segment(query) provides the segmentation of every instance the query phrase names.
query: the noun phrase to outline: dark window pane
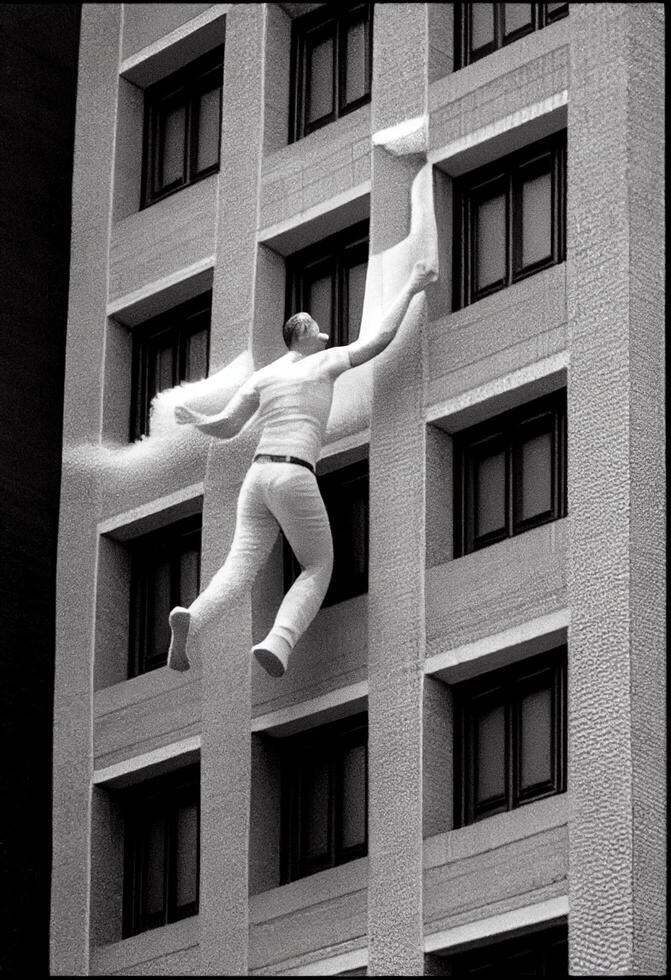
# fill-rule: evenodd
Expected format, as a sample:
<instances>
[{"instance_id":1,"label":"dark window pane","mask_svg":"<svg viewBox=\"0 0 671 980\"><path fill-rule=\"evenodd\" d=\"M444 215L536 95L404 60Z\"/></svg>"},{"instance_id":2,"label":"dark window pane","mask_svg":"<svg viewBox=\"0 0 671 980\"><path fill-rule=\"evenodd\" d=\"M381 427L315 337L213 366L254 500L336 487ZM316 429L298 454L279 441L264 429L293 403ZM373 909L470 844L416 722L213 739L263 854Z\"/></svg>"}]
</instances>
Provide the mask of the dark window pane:
<instances>
[{"instance_id":1,"label":"dark window pane","mask_svg":"<svg viewBox=\"0 0 671 980\"><path fill-rule=\"evenodd\" d=\"M499 961L499 969L512 976L521 977L536 976L541 975L538 953L534 950L522 950L510 953Z\"/></svg>"},{"instance_id":2,"label":"dark window pane","mask_svg":"<svg viewBox=\"0 0 671 980\"><path fill-rule=\"evenodd\" d=\"M552 779L551 751L552 743L551 731L552 719L552 692L548 687L531 692L522 699L520 707L520 777L522 790Z\"/></svg>"},{"instance_id":3,"label":"dark window pane","mask_svg":"<svg viewBox=\"0 0 671 980\"><path fill-rule=\"evenodd\" d=\"M203 329L187 337L186 368L185 378L180 380L193 381L200 380L207 377L209 336L209 329Z\"/></svg>"},{"instance_id":4,"label":"dark window pane","mask_svg":"<svg viewBox=\"0 0 671 980\"><path fill-rule=\"evenodd\" d=\"M198 136L196 166L196 173L217 165L219 161L220 122L221 110L221 87L202 93L198 101Z\"/></svg>"},{"instance_id":5,"label":"dark window pane","mask_svg":"<svg viewBox=\"0 0 671 980\"><path fill-rule=\"evenodd\" d=\"M327 275L307 283L306 296L306 306L307 310L320 326L322 330L332 336L333 330L333 308L332 301L333 275Z\"/></svg>"},{"instance_id":6,"label":"dark window pane","mask_svg":"<svg viewBox=\"0 0 671 980\"><path fill-rule=\"evenodd\" d=\"M150 382L149 401L156 394L173 386L176 380L175 375L175 364L173 339L171 334L166 334L156 338L149 344L149 370Z\"/></svg>"},{"instance_id":7,"label":"dark window pane","mask_svg":"<svg viewBox=\"0 0 671 980\"><path fill-rule=\"evenodd\" d=\"M198 807L195 801L187 805L180 807L177 813L176 834L175 875L176 880L175 901L177 909L197 902L198 836Z\"/></svg>"},{"instance_id":8,"label":"dark window pane","mask_svg":"<svg viewBox=\"0 0 671 980\"><path fill-rule=\"evenodd\" d=\"M568 13L568 3L559 2L561 3L552 2L545 4L549 20Z\"/></svg>"},{"instance_id":9,"label":"dark window pane","mask_svg":"<svg viewBox=\"0 0 671 980\"><path fill-rule=\"evenodd\" d=\"M552 256L552 179L550 173L545 173L524 182L522 186L522 266L526 267Z\"/></svg>"},{"instance_id":10,"label":"dark window pane","mask_svg":"<svg viewBox=\"0 0 671 980\"><path fill-rule=\"evenodd\" d=\"M521 519L526 520L552 510L552 434L546 431L524 442L521 449L522 512Z\"/></svg>"},{"instance_id":11,"label":"dark window pane","mask_svg":"<svg viewBox=\"0 0 671 980\"><path fill-rule=\"evenodd\" d=\"M348 336L345 343L352 342L358 338L362 315L367 269L367 261L350 267L347 272L348 276Z\"/></svg>"},{"instance_id":12,"label":"dark window pane","mask_svg":"<svg viewBox=\"0 0 671 980\"><path fill-rule=\"evenodd\" d=\"M351 748L347 751L342 762L342 800L341 847L350 848L364 843L366 839L366 748L362 744Z\"/></svg>"},{"instance_id":13,"label":"dark window pane","mask_svg":"<svg viewBox=\"0 0 671 980\"><path fill-rule=\"evenodd\" d=\"M476 802L481 804L490 799L503 796L505 792L505 709L503 705L498 705L478 713L476 717L476 770L477 774L476 793Z\"/></svg>"},{"instance_id":14,"label":"dark window pane","mask_svg":"<svg viewBox=\"0 0 671 980\"><path fill-rule=\"evenodd\" d=\"M160 166L157 191L184 179L185 124L186 118L186 109L184 103L165 106L160 116L159 123L159 154Z\"/></svg>"},{"instance_id":15,"label":"dark window pane","mask_svg":"<svg viewBox=\"0 0 671 980\"><path fill-rule=\"evenodd\" d=\"M506 279L506 215L505 196L502 194L479 202L476 207L476 235L477 263L475 289L480 291L493 284Z\"/></svg>"},{"instance_id":16,"label":"dark window pane","mask_svg":"<svg viewBox=\"0 0 671 980\"><path fill-rule=\"evenodd\" d=\"M471 50L475 50L494 42L494 4L490 3L473 3L469 5L471 20Z\"/></svg>"},{"instance_id":17,"label":"dark window pane","mask_svg":"<svg viewBox=\"0 0 671 980\"><path fill-rule=\"evenodd\" d=\"M146 828L144 856L144 894L143 911L149 925L163 920L164 914L165 854L165 821L163 815L155 814L149 817Z\"/></svg>"},{"instance_id":18,"label":"dark window pane","mask_svg":"<svg viewBox=\"0 0 671 980\"><path fill-rule=\"evenodd\" d=\"M149 648L147 652L148 659L153 660L167 655L170 637L168 618L172 606L171 601L171 569L169 560L156 561L151 579L149 598L150 606L149 610L150 626L149 634L150 638Z\"/></svg>"},{"instance_id":19,"label":"dark window pane","mask_svg":"<svg viewBox=\"0 0 671 980\"><path fill-rule=\"evenodd\" d=\"M304 822L303 845L303 857L306 862L316 861L327 856L329 847L329 807L330 785L329 768L325 760L316 759L305 765L303 780L303 818Z\"/></svg>"},{"instance_id":20,"label":"dark window pane","mask_svg":"<svg viewBox=\"0 0 671 980\"><path fill-rule=\"evenodd\" d=\"M334 60L334 41L332 37L328 37L309 45L308 52L308 85L306 98L307 104L306 122L309 125L326 115L330 115L334 110L333 66Z\"/></svg>"},{"instance_id":21,"label":"dark window pane","mask_svg":"<svg viewBox=\"0 0 671 980\"><path fill-rule=\"evenodd\" d=\"M506 521L506 459L503 452L475 460L475 498L476 502L475 517L475 537L478 538L505 527Z\"/></svg>"},{"instance_id":22,"label":"dark window pane","mask_svg":"<svg viewBox=\"0 0 671 980\"><path fill-rule=\"evenodd\" d=\"M351 103L363 97L368 93L368 79L369 75L368 60L368 34L367 25L365 19L360 19L349 24L346 34L346 81L345 104Z\"/></svg>"},{"instance_id":23,"label":"dark window pane","mask_svg":"<svg viewBox=\"0 0 671 980\"><path fill-rule=\"evenodd\" d=\"M527 27L531 27L533 23L533 8L532 4L513 3L506 3L504 6L504 33L507 35Z\"/></svg>"},{"instance_id":24,"label":"dark window pane","mask_svg":"<svg viewBox=\"0 0 671 980\"><path fill-rule=\"evenodd\" d=\"M199 574L200 554L199 549L194 548L188 550L181 555L180 560L180 584L179 605L187 607L195 600L198 594L199 586Z\"/></svg>"}]
</instances>

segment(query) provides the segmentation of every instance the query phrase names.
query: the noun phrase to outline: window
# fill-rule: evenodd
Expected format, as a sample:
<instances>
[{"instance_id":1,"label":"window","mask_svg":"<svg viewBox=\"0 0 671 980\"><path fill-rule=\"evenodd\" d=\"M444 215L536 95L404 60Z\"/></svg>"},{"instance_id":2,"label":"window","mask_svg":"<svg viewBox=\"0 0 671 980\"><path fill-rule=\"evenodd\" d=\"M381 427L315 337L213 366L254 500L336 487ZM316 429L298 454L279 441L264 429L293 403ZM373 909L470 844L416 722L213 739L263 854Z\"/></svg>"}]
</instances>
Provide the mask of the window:
<instances>
[{"instance_id":1,"label":"window","mask_svg":"<svg viewBox=\"0 0 671 980\"><path fill-rule=\"evenodd\" d=\"M129 642L129 678L166 665L170 640L169 612L176 605L189 606L199 594L201 534L201 515L195 515L139 538L131 543L131 600Z\"/></svg>"},{"instance_id":2,"label":"window","mask_svg":"<svg viewBox=\"0 0 671 980\"><path fill-rule=\"evenodd\" d=\"M569 10L569 3L455 3L455 71L532 32L540 29L566 16Z\"/></svg>"},{"instance_id":3,"label":"window","mask_svg":"<svg viewBox=\"0 0 671 980\"><path fill-rule=\"evenodd\" d=\"M150 411L151 401L156 394L186 381L195 381L206 377L209 369L209 343L211 308L211 293L207 292L137 327L133 332L133 383L130 439L134 440L149 432Z\"/></svg>"},{"instance_id":4,"label":"window","mask_svg":"<svg viewBox=\"0 0 671 980\"><path fill-rule=\"evenodd\" d=\"M566 461L566 393L563 389L460 432L454 437L455 453L455 529L454 552L456 558L567 515Z\"/></svg>"},{"instance_id":5,"label":"window","mask_svg":"<svg viewBox=\"0 0 671 980\"><path fill-rule=\"evenodd\" d=\"M296 19L293 24L291 74L292 86L289 141L293 142L369 102L371 90L372 68L372 19L373 3L353 4L330 4Z\"/></svg>"},{"instance_id":6,"label":"window","mask_svg":"<svg viewBox=\"0 0 671 980\"><path fill-rule=\"evenodd\" d=\"M123 936L126 937L197 914L199 897L199 836L200 830L199 769L197 765L152 780L125 791L123 801L125 827Z\"/></svg>"},{"instance_id":7,"label":"window","mask_svg":"<svg viewBox=\"0 0 671 980\"><path fill-rule=\"evenodd\" d=\"M367 715L361 714L282 740L282 761L281 875L283 884L347 862L367 854Z\"/></svg>"},{"instance_id":8,"label":"window","mask_svg":"<svg viewBox=\"0 0 671 980\"><path fill-rule=\"evenodd\" d=\"M564 131L455 180L454 294L453 309L459 309L565 259L566 197L566 135Z\"/></svg>"},{"instance_id":9,"label":"window","mask_svg":"<svg viewBox=\"0 0 671 980\"><path fill-rule=\"evenodd\" d=\"M566 925L559 925L514 938L492 943L445 957L446 971L444 975L463 976L475 975L479 977L524 976L568 976L568 931Z\"/></svg>"},{"instance_id":10,"label":"window","mask_svg":"<svg viewBox=\"0 0 671 980\"><path fill-rule=\"evenodd\" d=\"M329 347L347 344L357 339L362 316L368 258L368 239L369 221L365 220L346 230L294 254L287 262L288 276L286 318L299 311L309 312L329 336Z\"/></svg>"},{"instance_id":11,"label":"window","mask_svg":"<svg viewBox=\"0 0 671 980\"><path fill-rule=\"evenodd\" d=\"M566 790L566 647L560 647L548 653L475 678L454 686L455 706L455 827L461 827Z\"/></svg>"},{"instance_id":12,"label":"window","mask_svg":"<svg viewBox=\"0 0 671 980\"><path fill-rule=\"evenodd\" d=\"M148 88L145 93L143 173L141 206L145 207L192 183L217 171L219 166L223 72L223 48L220 47L175 73Z\"/></svg>"},{"instance_id":13,"label":"window","mask_svg":"<svg viewBox=\"0 0 671 980\"><path fill-rule=\"evenodd\" d=\"M369 488L368 459L352 464L318 478L319 487L327 510L332 532L334 551L334 565L330 584L323 602L324 607L364 594L368 589L368 536ZM284 537L284 583L286 592L301 572L301 568L288 543Z\"/></svg>"}]
</instances>

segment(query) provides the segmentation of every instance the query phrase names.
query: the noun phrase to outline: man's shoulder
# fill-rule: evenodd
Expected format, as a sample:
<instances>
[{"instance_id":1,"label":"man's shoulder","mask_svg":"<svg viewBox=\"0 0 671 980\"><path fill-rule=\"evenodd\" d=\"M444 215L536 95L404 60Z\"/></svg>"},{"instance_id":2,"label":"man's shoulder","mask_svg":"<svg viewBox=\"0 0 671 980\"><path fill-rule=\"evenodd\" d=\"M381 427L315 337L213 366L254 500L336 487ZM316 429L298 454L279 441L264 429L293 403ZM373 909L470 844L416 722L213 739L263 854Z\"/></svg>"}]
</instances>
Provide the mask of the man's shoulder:
<instances>
[{"instance_id":1,"label":"man's shoulder","mask_svg":"<svg viewBox=\"0 0 671 980\"><path fill-rule=\"evenodd\" d=\"M339 346L330 348L313 355L314 362L315 373L335 379L340 374L351 367L348 348Z\"/></svg>"}]
</instances>

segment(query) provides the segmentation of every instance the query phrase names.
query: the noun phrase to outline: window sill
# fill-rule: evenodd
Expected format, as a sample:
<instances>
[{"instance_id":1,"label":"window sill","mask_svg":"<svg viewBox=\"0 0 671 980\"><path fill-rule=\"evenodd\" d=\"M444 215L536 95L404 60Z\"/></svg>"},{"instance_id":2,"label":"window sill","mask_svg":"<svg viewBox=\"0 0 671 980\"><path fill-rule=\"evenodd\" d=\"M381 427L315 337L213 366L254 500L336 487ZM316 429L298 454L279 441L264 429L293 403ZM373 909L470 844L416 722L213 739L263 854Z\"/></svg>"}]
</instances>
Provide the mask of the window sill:
<instances>
[{"instance_id":1,"label":"window sill","mask_svg":"<svg viewBox=\"0 0 671 980\"><path fill-rule=\"evenodd\" d=\"M199 952L200 932L199 917L196 915L175 923L147 931L105 946L93 947L91 951L90 968L91 974L107 975L115 973L124 975L132 968L143 966L142 973L151 973L157 970L149 968L151 963L156 965L157 961L181 954L177 972L187 973L187 962L191 965L193 971L196 975L199 970Z\"/></svg>"},{"instance_id":2,"label":"window sill","mask_svg":"<svg viewBox=\"0 0 671 980\"><path fill-rule=\"evenodd\" d=\"M250 925L267 925L274 919L296 913L323 903L367 888L368 872L368 857L366 856L277 887L250 897Z\"/></svg>"}]
</instances>

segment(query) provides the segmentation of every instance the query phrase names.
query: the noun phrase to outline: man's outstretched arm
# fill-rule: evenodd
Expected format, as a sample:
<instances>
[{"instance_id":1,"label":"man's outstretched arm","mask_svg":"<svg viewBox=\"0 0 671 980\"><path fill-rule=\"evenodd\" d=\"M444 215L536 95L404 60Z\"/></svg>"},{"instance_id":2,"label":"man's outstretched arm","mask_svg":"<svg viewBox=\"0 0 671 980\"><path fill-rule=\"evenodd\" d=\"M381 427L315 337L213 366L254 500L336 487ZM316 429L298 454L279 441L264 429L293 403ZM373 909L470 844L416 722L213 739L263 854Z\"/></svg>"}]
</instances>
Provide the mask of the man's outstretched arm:
<instances>
[{"instance_id":1,"label":"man's outstretched arm","mask_svg":"<svg viewBox=\"0 0 671 980\"><path fill-rule=\"evenodd\" d=\"M383 312L380 324L374 335L366 339L360 339L343 348L348 352L351 366L355 367L366 362L381 353L393 340L399 329L414 295L422 291L431 283L437 280L438 274L434 266L423 260L417 260L406 283L388 308Z\"/></svg>"},{"instance_id":2,"label":"man's outstretched arm","mask_svg":"<svg viewBox=\"0 0 671 980\"><path fill-rule=\"evenodd\" d=\"M192 424L205 434L228 440L238 434L255 413L259 405L259 394L250 379L233 397L224 410L212 416L206 415L195 411L185 406L176 406L175 411L175 418L178 424Z\"/></svg>"}]
</instances>

